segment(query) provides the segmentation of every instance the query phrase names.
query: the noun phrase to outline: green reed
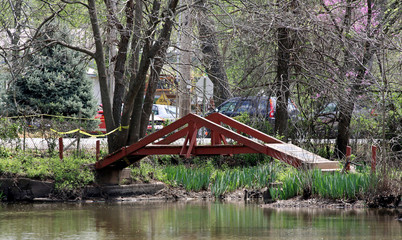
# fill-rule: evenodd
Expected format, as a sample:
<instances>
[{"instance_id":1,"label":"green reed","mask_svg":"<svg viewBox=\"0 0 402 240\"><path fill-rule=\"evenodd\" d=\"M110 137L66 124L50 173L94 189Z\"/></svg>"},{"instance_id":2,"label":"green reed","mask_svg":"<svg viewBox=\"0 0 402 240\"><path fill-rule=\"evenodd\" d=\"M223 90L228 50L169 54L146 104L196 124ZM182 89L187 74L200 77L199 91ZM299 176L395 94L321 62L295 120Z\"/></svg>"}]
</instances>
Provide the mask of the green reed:
<instances>
[{"instance_id":1,"label":"green reed","mask_svg":"<svg viewBox=\"0 0 402 240\"><path fill-rule=\"evenodd\" d=\"M366 173L352 173L346 174L337 172L330 174L324 174L317 170L316 170L311 173L313 181L312 182L312 193L321 197L328 198L339 199L343 198L350 199L357 199L362 197L364 193L368 192L370 188L375 187L377 176Z\"/></svg>"},{"instance_id":2,"label":"green reed","mask_svg":"<svg viewBox=\"0 0 402 240\"><path fill-rule=\"evenodd\" d=\"M180 185L189 191L193 191L210 190L215 197L220 197L227 193L243 188L249 188L260 189L264 187L269 187L271 183L278 181L279 174L281 185L276 188L270 187L269 191L274 199L287 199L296 196L301 195L305 192L309 192L315 197L319 197L335 199L357 199L362 198L365 193L375 186L376 176L366 173L352 173L346 174L338 172L330 173L323 173L319 170L303 170L289 169L284 173L280 171L284 171L272 164L266 164L253 167L228 169L217 169L211 166L207 167L188 168L182 165L176 166L168 166L163 170L168 182L173 185Z\"/></svg>"},{"instance_id":3,"label":"green reed","mask_svg":"<svg viewBox=\"0 0 402 240\"><path fill-rule=\"evenodd\" d=\"M302 194L303 190L303 186L305 183L305 173L295 170L289 172L284 176L282 176L282 184L277 187L271 187L269 190L272 198L275 199L288 199L295 196Z\"/></svg>"},{"instance_id":4,"label":"green reed","mask_svg":"<svg viewBox=\"0 0 402 240\"><path fill-rule=\"evenodd\" d=\"M168 166L163 170L166 174L167 180L169 182L173 185L182 185L185 189L191 191L199 191L208 189L210 181L211 170L207 168L187 168L182 165L177 166Z\"/></svg>"},{"instance_id":5,"label":"green reed","mask_svg":"<svg viewBox=\"0 0 402 240\"><path fill-rule=\"evenodd\" d=\"M334 199L359 199L375 185L377 176L366 173L351 173L347 174L338 172L330 173L324 173L317 169L316 170L304 171L290 171L283 181L281 188L271 188L270 190L271 196L275 199L286 199L303 194L303 191L309 190L313 196Z\"/></svg>"},{"instance_id":6,"label":"green reed","mask_svg":"<svg viewBox=\"0 0 402 240\"><path fill-rule=\"evenodd\" d=\"M164 169L165 174L166 172L167 181L173 185L182 185L187 190L197 191L206 190L210 187L211 192L217 197L229 192L232 192L243 187L254 188L261 188L267 186L275 180L275 173L273 165L263 165L245 168L225 169L222 170L209 167L187 168L181 165L179 166L169 166Z\"/></svg>"}]
</instances>

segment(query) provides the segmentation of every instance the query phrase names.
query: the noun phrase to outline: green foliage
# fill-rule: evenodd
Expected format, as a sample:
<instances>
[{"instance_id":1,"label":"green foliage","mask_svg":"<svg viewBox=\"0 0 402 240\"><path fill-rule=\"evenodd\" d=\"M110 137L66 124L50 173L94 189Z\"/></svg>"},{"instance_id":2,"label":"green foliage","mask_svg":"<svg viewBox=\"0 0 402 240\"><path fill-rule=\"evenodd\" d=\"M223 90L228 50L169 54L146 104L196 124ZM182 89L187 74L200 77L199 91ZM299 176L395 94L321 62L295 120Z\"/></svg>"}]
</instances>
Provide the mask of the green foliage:
<instances>
[{"instance_id":1,"label":"green foliage","mask_svg":"<svg viewBox=\"0 0 402 240\"><path fill-rule=\"evenodd\" d=\"M367 192L370 187L375 187L375 176L373 175L361 173L355 174L354 173L348 174L343 174L338 172L331 174L324 174L319 171L313 171L313 184L312 188L313 194L316 194L322 197L329 198L339 199L343 198L352 199L356 199L363 196L363 193Z\"/></svg>"},{"instance_id":2,"label":"green foliage","mask_svg":"<svg viewBox=\"0 0 402 240\"><path fill-rule=\"evenodd\" d=\"M0 141L2 142L0 146L0 157L5 156L5 157L9 155L8 151L5 147L6 143L10 144L13 142L18 143L20 140L18 134L22 133L22 128L15 122L10 121L9 119L1 118L0 119Z\"/></svg>"},{"instance_id":3,"label":"green foliage","mask_svg":"<svg viewBox=\"0 0 402 240\"><path fill-rule=\"evenodd\" d=\"M314 151L316 154L320 156L325 158L330 159L331 155L332 157L334 153L334 151L331 147L330 144L325 144L327 145L319 145L317 149L317 150Z\"/></svg>"},{"instance_id":4,"label":"green foliage","mask_svg":"<svg viewBox=\"0 0 402 240\"><path fill-rule=\"evenodd\" d=\"M234 169L229 169L222 171L217 171L215 177L213 184L211 186L211 191L217 198L227 192L232 192L240 188L246 187L249 188L262 188L267 186L274 181L275 177L275 171L273 165L267 164L269 165L262 165L254 167Z\"/></svg>"},{"instance_id":5,"label":"green foliage","mask_svg":"<svg viewBox=\"0 0 402 240\"><path fill-rule=\"evenodd\" d=\"M234 118L234 119L251 127L268 134L273 134L273 123L261 116L255 115L257 116L251 115L251 116L246 112L244 112L239 115L235 117Z\"/></svg>"},{"instance_id":6,"label":"green foliage","mask_svg":"<svg viewBox=\"0 0 402 240\"><path fill-rule=\"evenodd\" d=\"M287 199L298 195L302 195L304 191L311 191L312 195L324 198L337 199L361 199L370 189L375 188L375 184L377 181L377 176L366 173L356 173L344 174L339 172L329 173L324 173L317 169L316 170L304 171L297 171L295 170L287 172L286 176L282 180L282 188L271 188L270 191L274 199Z\"/></svg>"},{"instance_id":7,"label":"green foliage","mask_svg":"<svg viewBox=\"0 0 402 240\"><path fill-rule=\"evenodd\" d=\"M147 183L149 182L155 177L159 179L164 179L159 168L154 167L150 164L145 162L141 162L140 165L140 167L132 167L131 170L131 175L135 182L136 181L141 181Z\"/></svg>"},{"instance_id":8,"label":"green foliage","mask_svg":"<svg viewBox=\"0 0 402 240\"><path fill-rule=\"evenodd\" d=\"M84 159L72 157L64 158L62 162L57 158L53 158L52 164L50 165L53 175L54 181L55 179L56 189L63 191L67 191L82 187L94 181L94 174L89 168L84 165L90 163L90 161Z\"/></svg>"},{"instance_id":9,"label":"green foliage","mask_svg":"<svg viewBox=\"0 0 402 240\"><path fill-rule=\"evenodd\" d=\"M305 191L310 191L313 195L326 198L341 199L355 199L360 198L374 186L375 178L371 175L366 173L348 174L342 174L338 172L331 174L322 173L320 170L302 171L297 170L291 167L282 167L271 164L266 164L253 167L239 168L232 169L228 168L220 170L215 168L211 165L200 167L188 168L183 165L175 166L168 166L162 170L166 175L166 182L174 186L182 186L189 191L198 191L210 189L212 194L216 197L220 197L226 193L234 191L241 188L261 188L269 186L276 181L283 183L280 188L270 188L270 192L274 199L287 199L298 195L302 195Z\"/></svg>"},{"instance_id":10,"label":"green foliage","mask_svg":"<svg viewBox=\"0 0 402 240\"><path fill-rule=\"evenodd\" d=\"M389 110L387 114L388 120L387 118L386 138L390 140L389 141L391 146L391 150L395 152L401 152L402 150L402 95L395 93L391 95L391 100L393 100L388 103L388 106L387 106Z\"/></svg>"},{"instance_id":11,"label":"green foliage","mask_svg":"<svg viewBox=\"0 0 402 240\"><path fill-rule=\"evenodd\" d=\"M24 68L23 73L17 77L7 96L7 102L10 110L13 114L28 113L43 113L59 115L78 115L80 112L82 117L91 117L95 115L96 105L92 92L92 81L86 77L85 65L82 64L82 57L76 52L58 45L47 46L43 41L46 40L41 38L34 42L35 54L28 57L30 58ZM51 37L61 38L68 42L68 35L57 36L61 33L49 26L46 33Z\"/></svg>"},{"instance_id":12,"label":"green foliage","mask_svg":"<svg viewBox=\"0 0 402 240\"><path fill-rule=\"evenodd\" d=\"M378 117L362 115L357 115L352 118L351 123L351 135L356 137L359 138L377 138L380 136L379 127L379 123L380 123L377 118Z\"/></svg>"},{"instance_id":13,"label":"green foliage","mask_svg":"<svg viewBox=\"0 0 402 240\"><path fill-rule=\"evenodd\" d=\"M7 157L0 157L0 175L3 175L15 177L19 176L45 180L47 179L51 179L55 181L56 190L60 192L66 192L76 190L94 181L94 174L85 164L91 163L92 160L72 157L67 157L63 159L63 161L55 157L49 158L34 157L21 153L20 154Z\"/></svg>"},{"instance_id":14,"label":"green foliage","mask_svg":"<svg viewBox=\"0 0 402 240\"><path fill-rule=\"evenodd\" d=\"M170 165L172 162L172 156L170 155L160 155L162 156L158 156L158 162L162 165Z\"/></svg>"},{"instance_id":15,"label":"green foliage","mask_svg":"<svg viewBox=\"0 0 402 240\"><path fill-rule=\"evenodd\" d=\"M247 125L250 125L251 124L251 120L249 114L246 112L242 112L244 113L240 113L242 114L235 117L234 118L234 119Z\"/></svg>"},{"instance_id":16,"label":"green foliage","mask_svg":"<svg viewBox=\"0 0 402 240\"><path fill-rule=\"evenodd\" d=\"M167 166L163 171L166 175L166 180L171 184L175 186L178 185L182 185L186 190L199 191L208 189L211 174L211 170L208 168L187 168L182 165L177 166Z\"/></svg>"},{"instance_id":17,"label":"green foliage","mask_svg":"<svg viewBox=\"0 0 402 240\"><path fill-rule=\"evenodd\" d=\"M275 178L275 171L273 166L269 164L252 167L232 169L228 168L220 170L214 167L211 161L207 161L209 162L204 166L192 168L187 168L183 165L175 166L168 166L162 170L166 173L166 182L174 186L182 185L186 190L197 191L206 190L210 187L212 193L217 197L218 197L228 192L232 192L242 187L257 188L261 188L269 185Z\"/></svg>"}]
</instances>

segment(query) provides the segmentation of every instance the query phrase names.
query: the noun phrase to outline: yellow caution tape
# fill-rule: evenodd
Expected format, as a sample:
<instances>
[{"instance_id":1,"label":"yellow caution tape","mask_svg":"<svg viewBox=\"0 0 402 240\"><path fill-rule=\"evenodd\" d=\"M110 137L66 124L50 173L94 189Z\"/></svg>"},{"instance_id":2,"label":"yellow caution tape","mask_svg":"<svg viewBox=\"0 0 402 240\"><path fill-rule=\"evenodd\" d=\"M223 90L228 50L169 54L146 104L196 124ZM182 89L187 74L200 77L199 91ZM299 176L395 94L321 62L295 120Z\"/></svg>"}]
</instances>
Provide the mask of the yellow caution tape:
<instances>
[{"instance_id":1,"label":"yellow caution tape","mask_svg":"<svg viewBox=\"0 0 402 240\"><path fill-rule=\"evenodd\" d=\"M77 129L65 132L59 132L51 128L50 130L59 134L60 135L64 135L73 133L81 131L80 129Z\"/></svg>"},{"instance_id":2,"label":"yellow caution tape","mask_svg":"<svg viewBox=\"0 0 402 240\"><path fill-rule=\"evenodd\" d=\"M119 126L119 127L109 132L104 134L100 134L96 135L88 133L79 129L76 129L65 132L58 132L57 130L51 129L50 130L60 135L65 135L74 133L78 132L84 135L91 137L104 137L109 135L117 131L122 131L122 129L127 129L130 127L128 126ZM38 114L34 115L15 116L9 117L3 117L1 118L8 119L24 118L33 117L40 117L44 116L49 117L68 118L68 119L85 120L95 120L97 121L99 119L91 118L80 118L76 117L62 116L47 114Z\"/></svg>"},{"instance_id":3,"label":"yellow caution tape","mask_svg":"<svg viewBox=\"0 0 402 240\"><path fill-rule=\"evenodd\" d=\"M87 136L95 138L100 137L104 137L109 135L117 131L122 131L122 129L127 129L130 127L128 126L119 126L119 127L107 133L103 134L96 134L98 135L91 134L79 129L76 129L65 132L58 132L57 130L51 129L50 130L60 135L65 135L77 132Z\"/></svg>"},{"instance_id":4,"label":"yellow caution tape","mask_svg":"<svg viewBox=\"0 0 402 240\"><path fill-rule=\"evenodd\" d=\"M94 118L82 118L66 116L62 116L46 114L37 114L35 115L27 115L19 116L3 117L1 118L8 119L13 119L22 118L39 117L45 116L47 117L51 117L64 118L68 119L85 120L89 120L93 121L94 120L98 120Z\"/></svg>"}]
</instances>

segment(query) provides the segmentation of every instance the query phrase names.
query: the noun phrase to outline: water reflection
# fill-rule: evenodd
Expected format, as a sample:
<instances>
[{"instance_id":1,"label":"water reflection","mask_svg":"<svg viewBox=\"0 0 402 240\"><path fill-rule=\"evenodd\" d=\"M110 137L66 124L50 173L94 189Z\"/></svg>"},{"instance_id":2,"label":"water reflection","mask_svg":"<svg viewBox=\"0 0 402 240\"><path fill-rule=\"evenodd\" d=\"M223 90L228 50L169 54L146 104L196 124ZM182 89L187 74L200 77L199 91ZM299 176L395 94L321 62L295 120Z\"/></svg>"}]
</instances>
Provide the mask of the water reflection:
<instances>
[{"instance_id":1,"label":"water reflection","mask_svg":"<svg viewBox=\"0 0 402 240\"><path fill-rule=\"evenodd\" d=\"M339 210L305 209L298 210L284 209L264 209L256 205L211 203L207 202L183 202L179 203L119 203L65 204L14 204L0 205L0 239L262 239L390 239L402 239L402 224L394 220L394 215L391 211L351 210Z\"/></svg>"}]
</instances>

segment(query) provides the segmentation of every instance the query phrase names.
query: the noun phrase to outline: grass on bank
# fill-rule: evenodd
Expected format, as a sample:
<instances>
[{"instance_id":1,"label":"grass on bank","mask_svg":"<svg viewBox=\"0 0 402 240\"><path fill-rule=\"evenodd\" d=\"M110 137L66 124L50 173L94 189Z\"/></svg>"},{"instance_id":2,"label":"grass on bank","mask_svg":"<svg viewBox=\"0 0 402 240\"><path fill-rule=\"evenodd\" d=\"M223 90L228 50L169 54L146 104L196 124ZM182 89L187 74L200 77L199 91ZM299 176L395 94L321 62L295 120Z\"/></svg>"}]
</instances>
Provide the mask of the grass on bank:
<instances>
[{"instance_id":1,"label":"grass on bank","mask_svg":"<svg viewBox=\"0 0 402 240\"><path fill-rule=\"evenodd\" d=\"M82 187L94 181L94 173L89 168L85 166L86 164L93 163L93 159L82 157L81 159L74 156L67 156L61 161L58 157L34 157L33 154L20 153L4 156L0 156L0 177L24 177L41 180L54 180L56 190L60 192L70 192Z\"/></svg>"}]
</instances>

